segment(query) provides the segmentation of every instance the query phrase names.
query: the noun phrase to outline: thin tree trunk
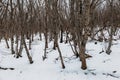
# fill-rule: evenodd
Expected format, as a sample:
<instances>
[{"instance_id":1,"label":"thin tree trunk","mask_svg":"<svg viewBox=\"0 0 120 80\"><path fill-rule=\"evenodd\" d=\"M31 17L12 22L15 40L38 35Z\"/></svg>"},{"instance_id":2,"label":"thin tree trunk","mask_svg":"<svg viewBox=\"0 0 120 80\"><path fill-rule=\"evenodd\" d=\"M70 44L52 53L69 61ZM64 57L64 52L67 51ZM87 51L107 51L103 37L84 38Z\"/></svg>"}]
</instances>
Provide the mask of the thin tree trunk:
<instances>
[{"instance_id":1,"label":"thin tree trunk","mask_svg":"<svg viewBox=\"0 0 120 80\"><path fill-rule=\"evenodd\" d=\"M39 33L40 41L42 41L42 36L40 32Z\"/></svg>"},{"instance_id":2,"label":"thin tree trunk","mask_svg":"<svg viewBox=\"0 0 120 80\"><path fill-rule=\"evenodd\" d=\"M19 43L18 40L18 35L16 35L16 54L18 57L18 47ZM18 58L17 56L16 58Z\"/></svg>"},{"instance_id":3,"label":"thin tree trunk","mask_svg":"<svg viewBox=\"0 0 120 80\"><path fill-rule=\"evenodd\" d=\"M22 37L20 41L20 46L19 51L17 55L17 58L22 57L22 53L23 47L23 42Z\"/></svg>"},{"instance_id":4,"label":"thin tree trunk","mask_svg":"<svg viewBox=\"0 0 120 80\"><path fill-rule=\"evenodd\" d=\"M66 39L65 44L68 43L68 36L69 32L67 30L66 33Z\"/></svg>"},{"instance_id":5,"label":"thin tree trunk","mask_svg":"<svg viewBox=\"0 0 120 80\"><path fill-rule=\"evenodd\" d=\"M112 51L111 49L113 36L113 28L112 27L114 26L111 26L110 36L108 44L108 47L106 51L106 52L109 56Z\"/></svg>"},{"instance_id":6,"label":"thin tree trunk","mask_svg":"<svg viewBox=\"0 0 120 80\"><path fill-rule=\"evenodd\" d=\"M31 37L30 35L29 42L29 50L31 50L31 44L32 42Z\"/></svg>"},{"instance_id":7,"label":"thin tree trunk","mask_svg":"<svg viewBox=\"0 0 120 80\"><path fill-rule=\"evenodd\" d=\"M53 49L56 50L56 46L57 46L55 39L56 41L55 36L56 38L56 32L54 32L54 38Z\"/></svg>"},{"instance_id":8,"label":"thin tree trunk","mask_svg":"<svg viewBox=\"0 0 120 80\"><path fill-rule=\"evenodd\" d=\"M60 43L63 43L63 29L61 27L60 39Z\"/></svg>"},{"instance_id":9,"label":"thin tree trunk","mask_svg":"<svg viewBox=\"0 0 120 80\"><path fill-rule=\"evenodd\" d=\"M34 41L34 34L32 32L32 41Z\"/></svg>"},{"instance_id":10,"label":"thin tree trunk","mask_svg":"<svg viewBox=\"0 0 120 80\"><path fill-rule=\"evenodd\" d=\"M76 48L76 44L74 42L74 49L70 41L69 39L69 43L73 52L76 57L76 58L80 56L79 55Z\"/></svg>"},{"instance_id":11,"label":"thin tree trunk","mask_svg":"<svg viewBox=\"0 0 120 80\"><path fill-rule=\"evenodd\" d=\"M46 50L48 47L48 39L47 30L45 34L44 32L45 38L45 44L44 53L43 60L45 60L47 58L46 53L47 53Z\"/></svg>"},{"instance_id":12,"label":"thin tree trunk","mask_svg":"<svg viewBox=\"0 0 120 80\"><path fill-rule=\"evenodd\" d=\"M33 62L32 57L31 57L28 49L23 35L22 34L23 44L25 48L26 52L26 53L30 63L31 65Z\"/></svg>"},{"instance_id":13,"label":"thin tree trunk","mask_svg":"<svg viewBox=\"0 0 120 80\"><path fill-rule=\"evenodd\" d=\"M14 39L12 35L11 40L11 53L14 54L15 54L14 47Z\"/></svg>"},{"instance_id":14,"label":"thin tree trunk","mask_svg":"<svg viewBox=\"0 0 120 80\"><path fill-rule=\"evenodd\" d=\"M113 26L114 28L113 23L113 11L112 13L113 9L113 1L115 0L110 0L110 4L111 12L111 16L110 25L111 23L110 28L110 36L109 40L108 47L106 51L106 52L109 56L112 51L111 49L113 36Z\"/></svg>"},{"instance_id":15,"label":"thin tree trunk","mask_svg":"<svg viewBox=\"0 0 120 80\"><path fill-rule=\"evenodd\" d=\"M6 38L4 38L8 49L9 47L10 49L8 42Z\"/></svg>"},{"instance_id":16,"label":"thin tree trunk","mask_svg":"<svg viewBox=\"0 0 120 80\"><path fill-rule=\"evenodd\" d=\"M62 67L64 70L65 66L63 60L62 54L58 44L58 37L56 33L55 36L55 41L54 41L56 45L56 47L58 50L61 62Z\"/></svg>"}]
</instances>

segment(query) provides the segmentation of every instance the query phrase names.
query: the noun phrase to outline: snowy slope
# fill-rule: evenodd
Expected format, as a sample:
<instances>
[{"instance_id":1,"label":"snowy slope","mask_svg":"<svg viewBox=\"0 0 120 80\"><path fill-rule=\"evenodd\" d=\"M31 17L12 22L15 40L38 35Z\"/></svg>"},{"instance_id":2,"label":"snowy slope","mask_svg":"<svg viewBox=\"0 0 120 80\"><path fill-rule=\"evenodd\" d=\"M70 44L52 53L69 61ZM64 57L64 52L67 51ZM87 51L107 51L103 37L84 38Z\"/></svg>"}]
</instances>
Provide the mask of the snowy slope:
<instances>
[{"instance_id":1,"label":"snowy slope","mask_svg":"<svg viewBox=\"0 0 120 80\"><path fill-rule=\"evenodd\" d=\"M42 59L42 58L44 51L44 41L39 41L37 36L36 36L34 41L32 44L32 50L30 50L30 52L33 58L34 62L33 64L29 64L29 62L25 53L25 49L23 52L22 58L16 59L13 54L12 56L10 53L10 49L7 49L4 40L0 43L0 67L15 68L15 70L4 70L0 69L0 80L120 80L120 51L119 49L120 43L119 39L118 41L114 41L112 48L112 52L111 55L107 55L104 53L99 54L102 50L103 47L104 49L104 44L99 42L98 43L97 45L94 44L94 40L93 42L88 42L87 44L87 48L86 52L94 57L87 59L88 70L81 70L81 63L79 59L74 56L69 44L67 44L61 43L60 46L61 51L64 58L64 60L66 68L64 69L61 68L60 59L56 60L59 56L57 51L52 50L52 42L49 43L49 48L47 49L48 55L47 53L47 58L44 62Z\"/></svg>"}]
</instances>

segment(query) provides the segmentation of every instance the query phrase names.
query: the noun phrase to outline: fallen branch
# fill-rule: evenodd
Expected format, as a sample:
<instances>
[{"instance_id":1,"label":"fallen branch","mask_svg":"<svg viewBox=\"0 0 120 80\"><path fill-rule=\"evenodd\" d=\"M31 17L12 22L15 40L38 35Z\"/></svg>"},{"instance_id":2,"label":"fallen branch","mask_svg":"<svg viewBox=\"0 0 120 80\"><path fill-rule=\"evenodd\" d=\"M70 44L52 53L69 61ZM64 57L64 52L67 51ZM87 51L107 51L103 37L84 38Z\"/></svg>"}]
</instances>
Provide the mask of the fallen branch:
<instances>
[{"instance_id":1,"label":"fallen branch","mask_svg":"<svg viewBox=\"0 0 120 80\"><path fill-rule=\"evenodd\" d=\"M120 78L120 76L118 76L108 73L103 73L103 75L110 76L116 78Z\"/></svg>"},{"instance_id":2,"label":"fallen branch","mask_svg":"<svg viewBox=\"0 0 120 80\"><path fill-rule=\"evenodd\" d=\"M14 70L14 68L6 68L0 67L0 69L5 70Z\"/></svg>"}]
</instances>

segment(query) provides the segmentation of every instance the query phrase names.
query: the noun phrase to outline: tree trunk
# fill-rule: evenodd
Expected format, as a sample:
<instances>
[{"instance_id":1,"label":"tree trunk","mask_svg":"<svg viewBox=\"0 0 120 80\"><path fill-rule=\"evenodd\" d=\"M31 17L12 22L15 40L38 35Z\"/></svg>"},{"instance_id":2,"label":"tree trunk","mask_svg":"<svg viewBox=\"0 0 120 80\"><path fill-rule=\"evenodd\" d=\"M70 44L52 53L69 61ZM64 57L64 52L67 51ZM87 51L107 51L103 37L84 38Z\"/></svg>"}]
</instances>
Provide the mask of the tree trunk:
<instances>
[{"instance_id":1,"label":"tree trunk","mask_svg":"<svg viewBox=\"0 0 120 80\"><path fill-rule=\"evenodd\" d=\"M113 0L110 0L110 6L111 12L110 25L110 36L109 40L108 47L106 51L106 52L109 56L112 51L111 49L113 36L113 26L114 28L113 23Z\"/></svg>"},{"instance_id":2,"label":"tree trunk","mask_svg":"<svg viewBox=\"0 0 120 80\"><path fill-rule=\"evenodd\" d=\"M63 29L61 27L60 39L60 43L63 43Z\"/></svg>"},{"instance_id":3,"label":"tree trunk","mask_svg":"<svg viewBox=\"0 0 120 80\"><path fill-rule=\"evenodd\" d=\"M18 57L18 47L19 43L18 40L18 35L16 35L16 54ZM17 56L16 58L18 58Z\"/></svg>"},{"instance_id":4,"label":"tree trunk","mask_svg":"<svg viewBox=\"0 0 120 80\"><path fill-rule=\"evenodd\" d=\"M31 37L30 35L29 42L29 50L31 50L31 44L32 42Z\"/></svg>"},{"instance_id":5,"label":"tree trunk","mask_svg":"<svg viewBox=\"0 0 120 80\"><path fill-rule=\"evenodd\" d=\"M57 34L55 34L55 38L54 42L56 45L56 47L58 50L61 62L62 67L64 70L65 66L63 60L62 54L59 47L58 42L58 38Z\"/></svg>"},{"instance_id":6,"label":"tree trunk","mask_svg":"<svg viewBox=\"0 0 120 80\"><path fill-rule=\"evenodd\" d=\"M26 44L24 37L24 35L22 35L23 44L25 48L27 56L31 65L33 62L32 58L29 53L29 51Z\"/></svg>"},{"instance_id":7,"label":"tree trunk","mask_svg":"<svg viewBox=\"0 0 120 80\"><path fill-rule=\"evenodd\" d=\"M14 47L14 39L12 35L11 40L11 53L14 54L15 54Z\"/></svg>"},{"instance_id":8,"label":"tree trunk","mask_svg":"<svg viewBox=\"0 0 120 80\"><path fill-rule=\"evenodd\" d=\"M7 47L8 49L9 47L9 45L7 39L4 37Z\"/></svg>"},{"instance_id":9,"label":"tree trunk","mask_svg":"<svg viewBox=\"0 0 120 80\"><path fill-rule=\"evenodd\" d=\"M86 40L82 40L81 43L81 47L79 44L79 48L80 50L79 55L81 62L81 67L83 70L87 69L87 67L85 55L86 42Z\"/></svg>"},{"instance_id":10,"label":"tree trunk","mask_svg":"<svg viewBox=\"0 0 120 80\"><path fill-rule=\"evenodd\" d=\"M23 47L23 39L22 41L23 38L21 36L20 44L19 53L18 51L17 58L22 57L22 53Z\"/></svg>"}]
</instances>

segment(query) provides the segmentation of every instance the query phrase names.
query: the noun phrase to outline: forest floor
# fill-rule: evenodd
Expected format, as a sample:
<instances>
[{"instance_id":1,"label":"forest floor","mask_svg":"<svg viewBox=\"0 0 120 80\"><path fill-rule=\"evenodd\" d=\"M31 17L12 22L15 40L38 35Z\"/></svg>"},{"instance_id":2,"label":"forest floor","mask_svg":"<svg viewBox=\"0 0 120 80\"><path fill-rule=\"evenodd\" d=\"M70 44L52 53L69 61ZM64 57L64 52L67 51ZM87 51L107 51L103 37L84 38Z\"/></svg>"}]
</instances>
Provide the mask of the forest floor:
<instances>
[{"instance_id":1,"label":"forest floor","mask_svg":"<svg viewBox=\"0 0 120 80\"><path fill-rule=\"evenodd\" d=\"M113 40L112 53L109 55L108 56L105 52L101 53L102 49L105 49L105 43L103 42L98 42L97 44L93 44L96 42L95 41L87 42L86 51L86 53L92 56L92 57L87 59L87 63L88 69L86 70L82 70L81 67L81 63L79 59L80 58L76 58L73 53L69 44L59 43L60 47L63 57L66 68L64 69L61 68L61 64L59 58L59 54L57 50L53 50L52 48L53 46L53 42L51 42L49 43L49 47L47 50L47 59L43 61L42 57L44 52L44 41L42 41L38 40L38 36L37 35L34 39L34 42L32 42L32 48L30 51L31 54L34 62L33 64L29 64L29 63L25 50L23 50L22 58L18 58L17 60L14 56L16 55L11 55L10 51L11 50L6 48L6 45L4 40L1 41L0 46L0 67L3 68L9 68L5 70L4 69L0 69L0 80L120 80L120 40L114 41ZM27 41L26 41L27 43L29 42ZM15 70L12 70L13 69Z\"/></svg>"}]
</instances>

